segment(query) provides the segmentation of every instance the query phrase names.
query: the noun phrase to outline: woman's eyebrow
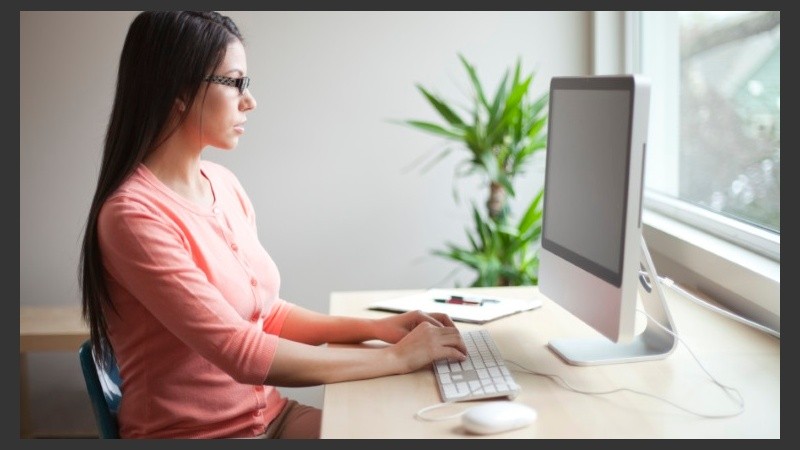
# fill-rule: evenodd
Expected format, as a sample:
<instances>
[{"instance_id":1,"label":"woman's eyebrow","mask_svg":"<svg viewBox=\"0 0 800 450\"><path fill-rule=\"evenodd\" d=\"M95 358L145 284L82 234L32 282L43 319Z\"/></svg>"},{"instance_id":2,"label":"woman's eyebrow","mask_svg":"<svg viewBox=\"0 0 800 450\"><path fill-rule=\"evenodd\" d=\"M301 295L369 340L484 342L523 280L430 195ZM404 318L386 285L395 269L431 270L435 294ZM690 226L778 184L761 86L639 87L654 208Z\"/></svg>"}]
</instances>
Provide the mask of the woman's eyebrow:
<instances>
[{"instance_id":1,"label":"woman's eyebrow","mask_svg":"<svg viewBox=\"0 0 800 450\"><path fill-rule=\"evenodd\" d=\"M228 74L237 73L241 76L245 75L244 74L244 72L242 70L238 69L232 69L224 73L227 75Z\"/></svg>"}]
</instances>

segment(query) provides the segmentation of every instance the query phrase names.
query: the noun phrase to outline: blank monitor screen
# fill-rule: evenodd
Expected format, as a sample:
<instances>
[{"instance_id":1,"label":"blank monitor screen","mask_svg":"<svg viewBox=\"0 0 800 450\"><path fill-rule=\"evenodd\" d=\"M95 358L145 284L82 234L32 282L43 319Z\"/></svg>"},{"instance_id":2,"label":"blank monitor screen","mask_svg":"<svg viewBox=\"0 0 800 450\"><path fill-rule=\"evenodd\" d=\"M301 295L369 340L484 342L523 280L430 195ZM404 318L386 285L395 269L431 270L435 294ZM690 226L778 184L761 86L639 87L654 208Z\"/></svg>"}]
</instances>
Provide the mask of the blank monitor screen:
<instances>
[{"instance_id":1,"label":"blank monitor screen","mask_svg":"<svg viewBox=\"0 0 800 450\"><path fill-rule=\"evenodd\" d=\"M615 286L620 286L622 272L627 180L628 155L632 105L630 89L608 90L554 89L551 94L549 140L547 162L548 179L546 187L544 225L546 232L544 245L554 253Z\"/></svg>"}]
</instances>

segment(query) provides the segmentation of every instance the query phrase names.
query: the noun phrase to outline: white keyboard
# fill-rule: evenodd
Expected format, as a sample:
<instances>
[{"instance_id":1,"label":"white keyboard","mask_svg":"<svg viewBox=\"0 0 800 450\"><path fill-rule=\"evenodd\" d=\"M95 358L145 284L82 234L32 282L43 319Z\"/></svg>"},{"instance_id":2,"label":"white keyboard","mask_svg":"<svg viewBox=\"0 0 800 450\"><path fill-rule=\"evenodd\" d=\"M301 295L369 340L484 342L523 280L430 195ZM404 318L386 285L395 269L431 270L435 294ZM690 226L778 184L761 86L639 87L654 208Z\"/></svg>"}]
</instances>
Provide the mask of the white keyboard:
<instances>
[{"instance_id":1,"label":"white keyboard","mask_svg":"<svg viewBox=\"0 0 800 450\"><path fill-rule=\"evenodd\" d=\"M516 383L507 367L488 330L481 329L461 333L468 351L468 358L461 362L446 359L438 360L433 363L433 368L442 400L446 402L464 401L497 397L507 397L512 400L520 391L520 386Z\"/></svg>"}]
</instances>

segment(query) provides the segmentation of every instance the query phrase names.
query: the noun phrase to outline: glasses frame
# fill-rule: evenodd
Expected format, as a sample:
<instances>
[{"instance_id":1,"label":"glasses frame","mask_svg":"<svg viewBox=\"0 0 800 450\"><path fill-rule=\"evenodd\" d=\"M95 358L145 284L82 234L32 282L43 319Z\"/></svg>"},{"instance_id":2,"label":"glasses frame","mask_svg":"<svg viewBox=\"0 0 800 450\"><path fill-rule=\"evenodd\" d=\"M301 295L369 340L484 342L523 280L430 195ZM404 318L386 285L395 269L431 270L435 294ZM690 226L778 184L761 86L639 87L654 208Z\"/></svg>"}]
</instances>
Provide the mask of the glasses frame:
<instances>
[{"instance_id":1,"label":"glasses frame","mask_svg":"<svg viewBox=\"0 0 800 450\"><path fill-rule=\"evenodd\" d=\"M247 89L250 83L250 77L245 76L238 78L234 78L218 75L209 75L204 81L217 84L234 87L238 89L240 94L244 94L245 89Z\"/></svg>"}]
</instances>

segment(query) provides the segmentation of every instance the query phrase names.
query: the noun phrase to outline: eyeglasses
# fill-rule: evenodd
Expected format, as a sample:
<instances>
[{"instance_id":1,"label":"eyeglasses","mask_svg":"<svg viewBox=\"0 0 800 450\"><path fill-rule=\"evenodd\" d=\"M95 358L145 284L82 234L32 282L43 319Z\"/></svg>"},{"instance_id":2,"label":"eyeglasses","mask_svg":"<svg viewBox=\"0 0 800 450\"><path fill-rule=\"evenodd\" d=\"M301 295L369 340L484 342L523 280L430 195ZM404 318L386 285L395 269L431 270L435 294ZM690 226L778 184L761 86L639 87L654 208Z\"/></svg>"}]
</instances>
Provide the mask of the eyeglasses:
<instances>
[{"instance_id":1,"label":"eyeglasses","mask_svg":"<svg viewBox=\"0 0 800 450\"><path fill-rule=\"evenodd\" d=\"M240 78L232 78L224 76L213 75L206 78L205 81L218 84L235 87L239 90L240 94L243 94L245 90L249 86L250 82L250 78L245 76Z\"/></svg>"}]
</instances>

